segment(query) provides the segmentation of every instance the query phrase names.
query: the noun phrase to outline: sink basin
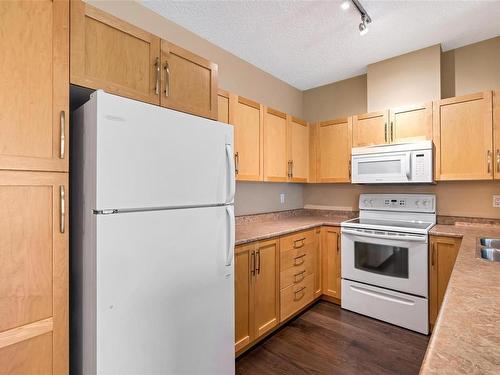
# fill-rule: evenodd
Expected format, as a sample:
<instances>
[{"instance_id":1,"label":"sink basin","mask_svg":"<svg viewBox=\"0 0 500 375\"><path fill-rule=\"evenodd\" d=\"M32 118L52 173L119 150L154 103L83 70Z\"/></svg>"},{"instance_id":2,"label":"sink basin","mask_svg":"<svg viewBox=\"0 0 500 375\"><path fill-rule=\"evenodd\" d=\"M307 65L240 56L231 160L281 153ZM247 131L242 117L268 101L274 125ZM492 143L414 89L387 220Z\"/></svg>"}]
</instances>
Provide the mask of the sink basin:
<instances>
[{"instance_id":1,"label":"sink basin","mask_svg":"<svg viewBox=\"0 0 500 375\"><path fill-rule=\"evenodd\" d=\"M479 241L480 248L479 249L479 256L483 259L490 261L500 262L500 239L492 238L480 238Z\"/></svg>"}]
</instances>

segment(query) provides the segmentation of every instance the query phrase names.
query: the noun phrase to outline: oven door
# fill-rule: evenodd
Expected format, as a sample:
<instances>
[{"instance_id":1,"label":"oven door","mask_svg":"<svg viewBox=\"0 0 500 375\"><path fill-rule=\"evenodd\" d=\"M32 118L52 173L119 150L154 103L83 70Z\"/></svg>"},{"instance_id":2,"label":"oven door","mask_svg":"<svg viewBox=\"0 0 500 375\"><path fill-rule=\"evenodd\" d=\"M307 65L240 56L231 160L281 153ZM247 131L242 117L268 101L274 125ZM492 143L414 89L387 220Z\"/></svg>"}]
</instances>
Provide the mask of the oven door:
<instances>
[{"instance_id":1,"label":"oven door","mask_svg":"<svg viewBox=\"0 0 500 375\"><path fill-rule=\"evenodd\" d=\"M378 154L356 155L352 155L352 183L403 183L411 181L411 152L393 152L395 153Z\"/></svg>"},{"instance_id":2,"label":"oven door","mask_svg":"<svg viewBox=\"0 0 500 375\"><path fill-rule=\"evenodd\" d=\"M348 228L342 228L341 251L341 266L342 278L378 286L423 297L428 297L428 272L427 268L428 256L428 244L427 235L409 234L396 232L368 230Z\"/></svg>"}]
</instances>

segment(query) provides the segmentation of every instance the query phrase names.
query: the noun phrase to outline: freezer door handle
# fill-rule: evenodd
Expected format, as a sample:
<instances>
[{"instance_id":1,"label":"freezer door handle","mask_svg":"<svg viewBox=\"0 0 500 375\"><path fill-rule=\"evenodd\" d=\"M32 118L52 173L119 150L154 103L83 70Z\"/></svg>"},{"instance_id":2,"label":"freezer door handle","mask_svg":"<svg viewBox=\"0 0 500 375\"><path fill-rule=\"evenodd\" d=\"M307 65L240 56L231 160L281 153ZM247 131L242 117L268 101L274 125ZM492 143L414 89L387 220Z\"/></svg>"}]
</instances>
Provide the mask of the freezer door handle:
<instances>
[{"instance_id":1,"label":"freezer door handle","mask_svg":"<svg viewBox=\"0 0 500 375\"><path fill-rule=\"evenodd\" d=\"M228 247L226 251L226 266L230 266L231 265L233 261L235 241L235 221L234 210L233 206L226 206L226 212L228 216L229 220L229 229L228 227L229 236Z\"/></svg>"},{"instance_id":2,"label":"freezer door handle","mask_svg":"<svg viewBox=\"0 0 500 375\"><path fill-rule=\"evenodd\" d=\"M235 193L235 163L234 161L232 148L231 144L226 144L226 155L228 160L229 170L228 177L229 181L228 197L227 195L226 203L232 203L234 199Z\"/></svg>"}]
</instances>

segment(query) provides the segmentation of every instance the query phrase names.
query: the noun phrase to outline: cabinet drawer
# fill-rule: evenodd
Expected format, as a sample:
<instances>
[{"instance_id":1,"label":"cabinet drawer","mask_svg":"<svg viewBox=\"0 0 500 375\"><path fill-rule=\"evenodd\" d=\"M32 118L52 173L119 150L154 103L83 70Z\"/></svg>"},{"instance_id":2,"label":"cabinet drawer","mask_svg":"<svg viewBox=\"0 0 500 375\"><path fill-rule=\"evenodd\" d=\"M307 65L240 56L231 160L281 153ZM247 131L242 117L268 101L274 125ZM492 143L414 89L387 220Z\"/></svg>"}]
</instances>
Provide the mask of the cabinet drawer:
<instances>
[{"instance_id":1,"label":"cabinet drawer","mask_svg":"<svg viewBox=\"0 0 500 375\"><path fill-rule=\"evenodd\" d=\"M291 267L285 270L281 271L280 276L280 289L285 288L291 285L297 284L301 282L308 276L313 273L314 264L313 263L313 258L309 254L304 257L304 262L298 266Z\"/></svg>"},{"instance_id":2,"label":"cabinet drawer","mask_svg":"<svg viewBox=\"0 0 500 375\"><path fill-rule=\"evenodd\" d=\"M282 252L294 249L299 249L307 247L314 244L315 238L314 234L316 230L312 229L313 230L304 231L285 236L280 239L280 249Z\"/></svg>"},{"instance_id":3,"label":"cabinet drawer","mask_svg":"<svg viewBox=\"0 0 500 375\"><path fill-rule=\"evenodd\" d=\"M314 275L312 274L307 276L303 281L294 285L291 285L286 288L281 290L280 294L281 300L281 312L280 317L281 321L283 321L305 306L313 300L313 293Z\"/></svg>"},{"instance_id":4,"label":"cabinet drawer","mask_svg":"<svg viewBox=\"0 0 500 375\"><path fill-rule=\"evenodd\" d=\"M304 247L297 249L293 249L280 253L280 271L284 271L290 268L296 268L305 265L306 262L311 261L310 259L312 252L308 248L304 246Z\"/></svg>"}]
</instances>

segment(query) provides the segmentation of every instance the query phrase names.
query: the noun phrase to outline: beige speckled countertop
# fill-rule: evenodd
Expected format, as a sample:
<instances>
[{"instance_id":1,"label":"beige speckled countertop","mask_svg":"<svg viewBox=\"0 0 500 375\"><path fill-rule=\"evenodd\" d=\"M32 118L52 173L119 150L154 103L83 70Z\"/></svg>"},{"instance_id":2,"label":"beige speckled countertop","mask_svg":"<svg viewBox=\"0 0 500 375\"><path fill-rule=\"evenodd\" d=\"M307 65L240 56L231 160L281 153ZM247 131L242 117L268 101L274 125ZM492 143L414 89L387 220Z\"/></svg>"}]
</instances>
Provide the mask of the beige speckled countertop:
<instances>
[{"instance_id":1,"label":"beige speckled countertop","mask_svg":"<svg viewBox=\"0 0 500 375\"><path fill-rule=\"evenodd\" d=\"M301 215L285 217L278 217L274 218L270 217L264 221L259 221L237 222L236 229L236 245L262 240L316 227L321 225L340 226L340 223L353 217L354 213L350 215Z\"/></svg>"},{"instance_id":2,"label":"beige speckled countertop","mask_svg":"<svg viewBox=\"0 0 500 375\"><path fill-rule=\"evenodd\" d=\"M500 226L475 224L473 225L437 225L431 229L430 234L462 237L462 242L439 315L431 337L421 369L420 374L500 374L500 263L490 262L477 258L477 238L485 236L500 237Z\"/></svg>"}]
</instances>

